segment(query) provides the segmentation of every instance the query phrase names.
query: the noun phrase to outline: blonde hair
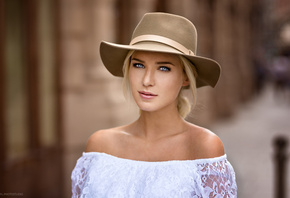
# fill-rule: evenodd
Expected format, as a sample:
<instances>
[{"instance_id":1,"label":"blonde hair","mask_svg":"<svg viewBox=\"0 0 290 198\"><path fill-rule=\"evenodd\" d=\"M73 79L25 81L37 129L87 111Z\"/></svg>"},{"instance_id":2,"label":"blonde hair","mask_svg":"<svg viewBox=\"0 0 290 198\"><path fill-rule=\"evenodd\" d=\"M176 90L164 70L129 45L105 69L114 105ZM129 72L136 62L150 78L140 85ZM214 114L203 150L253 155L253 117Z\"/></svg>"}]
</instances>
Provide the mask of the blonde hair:
<instances>
[{"instance_id":1,"label":"blonde hair","mask_svg":"<svg viewBox=\"0 0 290 198\"><path fill-rule=\"evenodd\" d=\"M184 72L190 84L186 87L182 87L180 92L178 96L178 102L177 106L179 114L182 118L186 118L191 111L192 107L196 106L197 94L196 81L197 73L195 68L191 62L183 56L179 55L179 57L181 61ZM123 83L123 91L126 98L130 97L131 99L132 95L129 81L129 77L130 59L134 52L132 49L131 51L129 51L124 61L123 68L123 76L124 74ZM193 97L192 103L191 101L190 103L188 99L184 94L184 90L186 89L189 88Z\"/></svg>"},{"instance_id":2,"label":"blonde hair","mask_svg":"<svg viewBox=\"0 0 290 198\"><path fill-rule=\"evenodd\" d=\"M178 111L181 117L186 118L191 111L192 107L193 107L196 105L197 99L197 93L196 80L197 74L196 70L194 66L189 60L184 57L180 55L179 56L179 57L182 63L183 69L187 78L189 82L189 83L188 87L182 87L178 97L178 106L177 104ZM184 96L184 89L187 89L185 88L189 88L192 95L192 101L191 104L186 96Z\"/></svg>"},{"instance_id":3,"label":"blonde hair","mask_svg":"<svg viewBox=\"0 0 290 198\"><path fill-rule=\"evenodd\" d=\"M131 60L131 56L133 55L134 51L135 50L130 50L127 55L124 61L123 68L122 67L123 73L123 84L122 82L123 86L123 92L126 98L130 97L131 98L132 98L132 94L130 85L129 80L129 71Z\"/></svg>"}]
</instances>

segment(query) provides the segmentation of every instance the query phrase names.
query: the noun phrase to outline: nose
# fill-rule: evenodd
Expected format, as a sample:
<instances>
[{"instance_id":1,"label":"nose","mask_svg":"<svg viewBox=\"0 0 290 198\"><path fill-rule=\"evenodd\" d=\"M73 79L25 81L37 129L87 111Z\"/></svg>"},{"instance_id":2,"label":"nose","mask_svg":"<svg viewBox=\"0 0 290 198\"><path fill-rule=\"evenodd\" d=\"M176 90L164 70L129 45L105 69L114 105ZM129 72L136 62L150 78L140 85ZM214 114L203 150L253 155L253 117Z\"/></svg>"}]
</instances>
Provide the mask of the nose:
<instances>
[{"instance_id":1,"label":"nose","mask_svg":"<svg viewBox=\"0 0 290 198\"><path fill-rule=\"evenodd\" d=\"M145 74L144 72L143 82L143 86L147 87L154 86L155 84L154 75L154 71L151 69L146 69Z\"/></svg>"}]
</instances>

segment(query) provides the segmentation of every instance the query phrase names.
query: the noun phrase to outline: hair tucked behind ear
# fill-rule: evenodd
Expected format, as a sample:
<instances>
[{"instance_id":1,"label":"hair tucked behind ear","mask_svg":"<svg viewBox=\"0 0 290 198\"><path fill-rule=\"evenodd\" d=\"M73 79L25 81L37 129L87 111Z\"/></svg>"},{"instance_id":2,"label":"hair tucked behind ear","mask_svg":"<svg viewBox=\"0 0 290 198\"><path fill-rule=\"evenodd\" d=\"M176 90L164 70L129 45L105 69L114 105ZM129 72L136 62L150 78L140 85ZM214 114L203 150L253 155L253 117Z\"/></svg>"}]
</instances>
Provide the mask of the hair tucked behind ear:
<instances>
[{"instance_id":1,"label":"hair tucked behind ear","mask_svg":"<svg viewBox=\"0 0 290 198\"><path fill-rule=\"evenodd\" d=\"M196 106L197 94L196 81L197 73L194 66L193 65L190 61L182 56L179 56L182 62L184 71L189 82L189 88L193 97L193 100L191 104L188 99L188 98L183 95L184 89L186 88L182 88L181 92L179 93L178 100L178 105L177 105L180 116L182 116L184 119L191 111L192 107Z\"/></svg>"},{"instance_id":2,"label":"hair tucked behind ear","mask_svg":"<svg viewBox=\"0 0 290 198\"><path fill-rule=\"evenodd\" d=\"M181 117L185 118L190 112L191 110L191 105L187 97L180 95L179 94L178 101L178 106L177 104L178 111Z\"/></svg>"}]
</instances>

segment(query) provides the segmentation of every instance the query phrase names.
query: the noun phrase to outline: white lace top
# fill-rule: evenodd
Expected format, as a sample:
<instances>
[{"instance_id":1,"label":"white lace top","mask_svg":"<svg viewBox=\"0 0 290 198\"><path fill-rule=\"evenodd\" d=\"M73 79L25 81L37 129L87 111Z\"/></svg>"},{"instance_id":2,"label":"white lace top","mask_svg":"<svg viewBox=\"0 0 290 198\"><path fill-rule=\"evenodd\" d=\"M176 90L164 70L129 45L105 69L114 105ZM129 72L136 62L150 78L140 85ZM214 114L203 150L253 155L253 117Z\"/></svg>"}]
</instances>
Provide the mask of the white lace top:
<instances>
[{"instance_id":1,"label":"white lace top","mask_svg":"<svg viewBox=\"0 0 290 198\"><path fill-rule=\"evenodd\" d=\"M84 153L78 160L71 176L72 182L72 197L93 198L146 198L168 197L173 198L185 198L189 197L198 198L237 198L237 189L234 170L231 165L227 160L226 155L219 157L206 159L188 160L177 160L156 162L140 161L133 160L116 157L108 154L95 152Z\"/></svg>"}]
</instances>

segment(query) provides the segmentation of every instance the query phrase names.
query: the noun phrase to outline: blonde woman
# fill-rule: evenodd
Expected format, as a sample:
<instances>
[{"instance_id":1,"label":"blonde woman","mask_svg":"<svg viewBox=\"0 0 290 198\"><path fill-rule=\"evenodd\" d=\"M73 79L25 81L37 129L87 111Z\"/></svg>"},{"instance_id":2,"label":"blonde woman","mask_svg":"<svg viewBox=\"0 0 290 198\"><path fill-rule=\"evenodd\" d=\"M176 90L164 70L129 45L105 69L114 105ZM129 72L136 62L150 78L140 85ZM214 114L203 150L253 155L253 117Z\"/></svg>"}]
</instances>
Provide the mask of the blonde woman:
<instances>
[{"instance_id":1,"label":"blonde woman","mask_svg":"<svg viewBox=\"0 0 290 198\"><path fill-rule=\"evenodd\" d=\"M109 72L116 76L124 77L124 91L134 99L140 110L140 114L136 121L127 125L98 131L91 135L87 144L86 150L78 161L72 173L72 189L73 197L158 197L176 197L180 198L193 197L197 198L216 197L236 197L237 189L234 170L228 161L221 140L213 133L207 129L188 122L185 119L195 102L197 88L208 85L214 88L220 76L220 65L213 60L196 55L197 34L194 25L184 17L165 13L149 13L144 15L134 31L130 45L120 45L107 42L101 42L100 49L102 61ZM183 95L183 89L189 89L193 95L194 101L189 102Z\"/></svg>"}]
</instances>

